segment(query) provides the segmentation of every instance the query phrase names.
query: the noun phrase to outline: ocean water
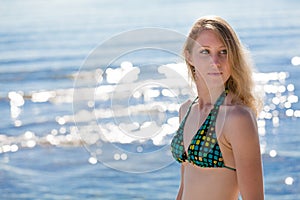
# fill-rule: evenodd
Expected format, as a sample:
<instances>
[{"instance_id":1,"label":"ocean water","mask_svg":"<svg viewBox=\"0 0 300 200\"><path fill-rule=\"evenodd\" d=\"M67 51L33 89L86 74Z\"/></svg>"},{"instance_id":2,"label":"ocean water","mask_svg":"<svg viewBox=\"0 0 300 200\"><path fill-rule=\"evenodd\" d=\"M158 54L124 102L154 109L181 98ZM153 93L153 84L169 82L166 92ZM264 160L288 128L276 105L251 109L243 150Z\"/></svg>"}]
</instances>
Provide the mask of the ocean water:
<instances>
[{"instance_id":1,"label":"ocean water","mask_svg":"<svg viewBox=\"0 0 300 200\"><path fill-rule=\"evenodd\" d=\"M168 146L173 133L178 125L177 113L180 103L194 95L186 79L180 51L185 36L194 21L201 16L209 14L220 15L229 21L251 52L256 66L254 77L257 83L257 91L264 96L265 105L258 119L259 131L264 169L265 195L267 200L300 200L300 149L299 120L300 114L299 95L300 81L298 77L300 69L300 2L295 0L262 1L258 0L243 2L237 0L223 1L216 0L208 1L122 1L73 1L1 0L0 5L0 178L0 199L175 199L180 180L179 165L171 158Z\"/></svg>"}]
</instances>

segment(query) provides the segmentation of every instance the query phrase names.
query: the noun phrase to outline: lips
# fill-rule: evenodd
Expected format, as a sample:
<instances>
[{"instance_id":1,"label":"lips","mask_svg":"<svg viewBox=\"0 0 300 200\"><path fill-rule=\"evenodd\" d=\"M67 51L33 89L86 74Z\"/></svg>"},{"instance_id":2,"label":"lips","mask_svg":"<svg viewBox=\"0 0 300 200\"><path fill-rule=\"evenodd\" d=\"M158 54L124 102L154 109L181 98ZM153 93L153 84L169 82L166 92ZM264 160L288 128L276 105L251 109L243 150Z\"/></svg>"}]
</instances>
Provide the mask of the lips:
<instances>
[{"instance_id":1,"label":"lips","mask_svg":"<svg viewBox=\"0 0 300 200\"><path fill-rule=\"evenodd\" d=\"M209 72L208 75L215 76L220 76L224 73L220 72Z\"/></svg>"}]
</instances>

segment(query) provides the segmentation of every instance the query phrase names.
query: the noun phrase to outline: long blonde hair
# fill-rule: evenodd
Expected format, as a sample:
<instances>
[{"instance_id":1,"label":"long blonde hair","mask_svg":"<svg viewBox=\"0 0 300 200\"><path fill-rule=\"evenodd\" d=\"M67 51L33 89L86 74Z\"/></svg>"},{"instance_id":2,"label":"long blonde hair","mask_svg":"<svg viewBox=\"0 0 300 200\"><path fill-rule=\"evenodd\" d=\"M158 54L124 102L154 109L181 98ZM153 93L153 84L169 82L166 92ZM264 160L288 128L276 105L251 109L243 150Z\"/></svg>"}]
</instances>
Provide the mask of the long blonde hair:
<instances>
[{"instance_id":1,"label":"long blonde hair","mask_svg":"<svg viewBox=\"0 0 300 200\"><path fill-rule=\"evenodd\" d=\"M186 52L191 54L193 46L196 40L200 33L204 30L210 30L214 31L225 45L227 49L228 57L229 64L231 69L231 75L225 84L225 87L229 89L230 92L234 94L233 102L243 104L251 108L257 115L259 111L261 103L258 97L255 97L254 92L254 83L252 77L252 70L253 66L250 57L249 53L245 47L243 46L233 28L223 19L217 16L204 16L196 21L191 30L185 43L183 50L186 64L187 64L189 73L193 81L195 81L194 73L193 72L195 67L190 65L187 59Z\"/></svg>"}]
</instances>

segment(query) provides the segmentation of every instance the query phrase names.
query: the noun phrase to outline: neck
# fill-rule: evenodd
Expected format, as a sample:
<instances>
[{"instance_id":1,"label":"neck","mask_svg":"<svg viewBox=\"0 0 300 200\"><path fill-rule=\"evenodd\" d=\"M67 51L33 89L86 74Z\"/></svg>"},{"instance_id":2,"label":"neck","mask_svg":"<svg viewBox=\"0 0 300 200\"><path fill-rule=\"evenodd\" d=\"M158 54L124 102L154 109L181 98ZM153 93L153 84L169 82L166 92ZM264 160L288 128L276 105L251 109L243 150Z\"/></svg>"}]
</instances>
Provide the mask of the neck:
<instances>
[{"instance_id":1,"label":"neck","mask_svg":"<svg viewBox=\"0 0 300 200\"><path fill-rule=\"evenodd\" d=\"M224 87L215 88L211 89L209 89L206 87L199 87L201 86L197 87L198 97L199 108L201 109L206 106L209 106L213 104L217 101L218 98L224 90Z\"/></svg>"}]
</instances>

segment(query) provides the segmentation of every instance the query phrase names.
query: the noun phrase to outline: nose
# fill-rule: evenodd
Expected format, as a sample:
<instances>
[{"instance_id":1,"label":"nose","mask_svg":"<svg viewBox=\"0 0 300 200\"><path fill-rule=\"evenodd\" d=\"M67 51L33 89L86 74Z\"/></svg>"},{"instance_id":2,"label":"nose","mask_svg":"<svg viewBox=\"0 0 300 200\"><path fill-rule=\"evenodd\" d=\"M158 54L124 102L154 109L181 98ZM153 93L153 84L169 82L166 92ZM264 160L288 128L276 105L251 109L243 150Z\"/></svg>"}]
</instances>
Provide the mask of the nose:
<instances>
[{"instance_id":1,"label":"nose","mask_svg":"<svg viewBox=\"0 0 300 200\"><path fill-rule=\"evenodd\" d=\"M212 55L211 56L211 66L218 67L220 67L220 58L218 54L214 54Z\"/></svg>"}]
</instances>

